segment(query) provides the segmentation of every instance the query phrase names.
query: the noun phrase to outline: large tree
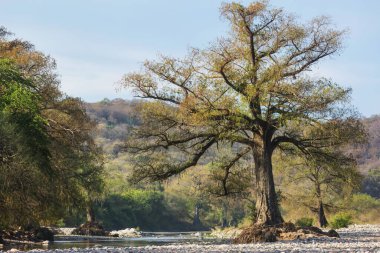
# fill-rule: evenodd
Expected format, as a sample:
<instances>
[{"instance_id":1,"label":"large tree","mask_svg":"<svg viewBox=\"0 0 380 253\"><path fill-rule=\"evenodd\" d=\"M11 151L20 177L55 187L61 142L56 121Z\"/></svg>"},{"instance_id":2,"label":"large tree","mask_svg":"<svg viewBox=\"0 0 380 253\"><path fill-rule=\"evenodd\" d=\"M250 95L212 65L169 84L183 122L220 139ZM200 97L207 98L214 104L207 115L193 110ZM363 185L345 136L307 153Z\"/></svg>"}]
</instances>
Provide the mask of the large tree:
<instances>
[{"instance_id":1,"label":"large tree","mask_svg":"<svg viewBox=\"0 0 380 253\"><path fill-rule=\"evenodd\" d=\"M212 152L214 147L227 144L235 147L235 155L231 160L221 165L224 169L235 166L239 160L251 156L254 169L256 193L257 223L264 224L277 224L283 222L276 193L272 167L272 153L292 145L308 155L316 154L322 155L324 147L335 147L356 139L364 133L357 114L350 105L350 89L342 87L326 78L311 77L307 74L315 64L325 58L338 53L341 47L345 31L335 30L327 17L318 17L303 25L291 15L280 9L270 8L266 2L256 2L246 6L236 3L222 4L221 13L230 23L231 31L228 36L219 39L204 50L194 49L183 59L162 56L159 60L145 62L143 71L126 75L123 80L124 87L132 88L137 97L147 99L151 101L141 106L141 124L127 143L127 150L133 153L135 179L161 180L180 173L190 167L211 161L205 155Z\"/></svg>"}]
</instances>

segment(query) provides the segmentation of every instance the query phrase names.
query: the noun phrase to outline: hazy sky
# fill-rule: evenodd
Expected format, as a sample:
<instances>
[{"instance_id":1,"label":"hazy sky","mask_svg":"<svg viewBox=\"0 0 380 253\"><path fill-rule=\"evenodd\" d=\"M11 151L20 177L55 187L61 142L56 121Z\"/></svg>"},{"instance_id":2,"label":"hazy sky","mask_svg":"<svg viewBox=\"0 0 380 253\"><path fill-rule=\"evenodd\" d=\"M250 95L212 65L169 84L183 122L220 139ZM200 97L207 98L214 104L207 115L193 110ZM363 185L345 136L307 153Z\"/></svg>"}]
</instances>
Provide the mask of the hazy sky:
<instances>
[{"instance_id":1,"label":"hazy sky","mask_svg":"<svg viewBox=\"0 0 380 253\"><path fill-rule=\"evenodd\" d=\"M119 97L132 98L128 91L116 92L116 82L126 73L139 69L144 59L152 59L159 53L175 56L184 55L189 47L205 47L216 38L225 34L228 27L226 22L220 18L219 8L222 1L212 0L0 0L0 23L21 38L31 41L40 50L56 59L62 82L62 90L72 96L82 97L86 101L97 101L106 97L111 98ZM315 71L319 74L332 79L340 84L353 87L353 103L363 115L368 116L380 113L380 0L375 0L272 0L271 5L278 7L282 7L306 20L318 15L330 15L338 28L349 28L350 32L345 42L345 48L341 55L322 62ZM246 4L251 1L239 1Z\"/></svg>"}]
</instances>

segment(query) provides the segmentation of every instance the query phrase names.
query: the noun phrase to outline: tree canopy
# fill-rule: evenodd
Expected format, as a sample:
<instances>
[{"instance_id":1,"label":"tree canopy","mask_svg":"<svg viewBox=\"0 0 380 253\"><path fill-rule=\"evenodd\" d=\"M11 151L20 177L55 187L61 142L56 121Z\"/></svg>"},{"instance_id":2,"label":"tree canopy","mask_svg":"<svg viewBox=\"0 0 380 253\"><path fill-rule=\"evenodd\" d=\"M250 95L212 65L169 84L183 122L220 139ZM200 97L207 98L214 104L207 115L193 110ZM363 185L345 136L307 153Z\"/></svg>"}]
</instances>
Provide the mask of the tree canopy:
<instances>
[{"instance_id":1,"label":"tree canopy","mask_svg":"<svg viewBox=\"0 0 380 253\"><path fill-rule=\"evenodd\" d=\"M95 125L87 116L81 100L64 95L59 89L59 81L55 72L55 65L54 60L38 51L28 42L12 38L10 33L4 28L0 26L0 161L0 226L23 226L41 224L55 221L63 217L70 209L74 209L84 205L85 200L91 197L88 193L93 191L93 196L102 189L102 162L101 153L92 140L91 131Z\"/></svg>"},{"instance_id":2,"label":"tree canopy","mask_svg":"<svg viewBox=\"0 0 380 253\"><path fill-rule=\"evenodd\" d=\"M256 188L257 223L276 224L282 221L275 189L272 168L272 155L275 150L280 151L295 147L306 156L325 156L325 147L338 148L344 144L360 140L366 136L359 119L359 115L350 104L350 95L351 89L343 87L326 78L307 75L318 62L340 52L345 32L334 28L329 19L325 17L315 18L304 25L292 15L281 9L272 8L264 1L244 6L238 3L227 3L222 5L221 14L230 23L231 31L226 37L220 38L205 49L191 49L187 57L181 59L163 56L155 61L145 61L143 71L126 75L122 82L125 87L132 88L136 96L152 101L140 107L141 124L127 143L127 150L134 155L134 172L133 177L137 180L147 179L160 180L176 175L193 166L210 162L203 158L212 148L224 145L236 146L232 158L220 165L227 169L238 165L238 160L253 156L252 165L256 179L252 183Z\"/></svg>"}]
</instances>

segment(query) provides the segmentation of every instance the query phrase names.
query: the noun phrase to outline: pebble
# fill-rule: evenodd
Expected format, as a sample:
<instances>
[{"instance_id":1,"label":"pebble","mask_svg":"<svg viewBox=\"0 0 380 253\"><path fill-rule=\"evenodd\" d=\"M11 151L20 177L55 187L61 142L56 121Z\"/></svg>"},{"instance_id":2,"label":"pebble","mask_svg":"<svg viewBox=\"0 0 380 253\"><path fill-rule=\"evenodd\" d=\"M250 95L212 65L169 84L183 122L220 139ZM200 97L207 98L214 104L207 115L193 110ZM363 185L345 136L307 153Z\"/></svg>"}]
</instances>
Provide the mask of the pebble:
<instances>
[{"instance_id":1,"label":"pebble","mask_svg":"<svg viewBox=\"0 0 380 253\"><path fill-rule=\"evenodd\" d=\"M32 250L28 253L90 253L109 253L113 252L118 253L162 253L170 252L187 253L210 252L216 253L219 252L260 252L290 253L305 252L380 252L380 225L356 225L343 229L337 230L341 237L340 239L332 238L314 238L310 240L282 241L271 243L245 244L236 245L232 244L175 244L159 246L127 247L122 248L112 247L107 247L78 249L76 248L60 250Z\"/></svg>"}]
</instances>

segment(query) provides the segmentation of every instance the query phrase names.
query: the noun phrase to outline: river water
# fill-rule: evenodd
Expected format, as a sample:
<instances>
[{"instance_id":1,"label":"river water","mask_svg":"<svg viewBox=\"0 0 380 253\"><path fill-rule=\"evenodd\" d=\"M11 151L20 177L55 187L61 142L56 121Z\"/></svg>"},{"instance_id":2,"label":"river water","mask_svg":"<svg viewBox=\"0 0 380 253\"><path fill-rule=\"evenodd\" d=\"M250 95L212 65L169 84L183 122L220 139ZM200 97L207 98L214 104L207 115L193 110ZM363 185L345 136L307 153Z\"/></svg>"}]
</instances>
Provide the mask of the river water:
<instances>
[{"instance_id":1,"label":"river water","mask_svg":"<svg viewBox=\"0 0 380 253\"><path fill-rule=\"evenodd\" d=\"M73 236L55 235L55 242L50 242L47 245L15 244L10 245L3 249L4 250L11 248L16 248L20 250L41 249L58 249L81 248L113 247L143 246L152 245L163 245L179 243L183 244L190 243L202 243L206 244L211 243L217 243L218 241L214 238L209 237L210 232L206 232L142 232L142 237L122 238L95 236Z\"/></svg>"}]
</instances>

